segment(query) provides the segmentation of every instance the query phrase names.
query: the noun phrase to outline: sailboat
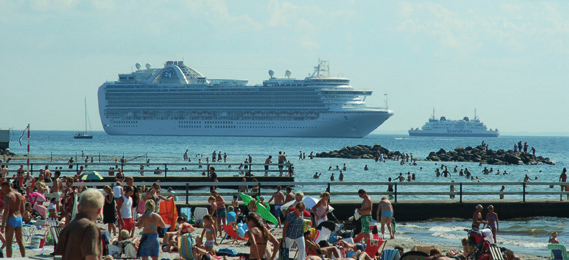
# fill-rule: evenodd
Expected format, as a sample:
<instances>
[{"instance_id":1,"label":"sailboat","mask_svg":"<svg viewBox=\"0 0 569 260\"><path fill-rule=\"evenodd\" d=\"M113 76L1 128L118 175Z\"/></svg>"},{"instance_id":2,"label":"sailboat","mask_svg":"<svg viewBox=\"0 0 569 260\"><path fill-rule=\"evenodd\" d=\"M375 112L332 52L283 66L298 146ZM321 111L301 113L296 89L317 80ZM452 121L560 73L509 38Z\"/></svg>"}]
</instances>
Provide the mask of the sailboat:
<instances>
[{"instance_id":1,"label":"sailboat","mask_svg":"<svg viewBox=\"0 0 569 260\"><path fill-rule=\"evenodd\" d=\"M87 116L86 97L85 100L85 105L84 109L85 115L85 132L79 132L74 135L74 139L92 139L93 137L93 136L88 134L87 131Z\"/></svg>"}]
</instances>

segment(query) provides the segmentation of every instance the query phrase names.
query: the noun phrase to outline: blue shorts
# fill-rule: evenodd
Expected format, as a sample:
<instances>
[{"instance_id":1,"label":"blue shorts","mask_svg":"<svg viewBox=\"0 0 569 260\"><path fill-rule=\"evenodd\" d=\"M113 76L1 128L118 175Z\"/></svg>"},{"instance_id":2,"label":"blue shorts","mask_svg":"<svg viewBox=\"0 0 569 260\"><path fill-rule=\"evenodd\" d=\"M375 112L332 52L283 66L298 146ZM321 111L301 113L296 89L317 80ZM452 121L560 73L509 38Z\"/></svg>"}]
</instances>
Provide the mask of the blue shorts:
<instances>
[{"instance_id":1,"label":"blue shorts","mask_svg":"<svg viewBox=\"0 0 569 260\"><path fill-rule=\"evenodd\" d=\"M8 218L7 223L7 225L9 225L15 228L18 228L23 226L23 224L22 217L20 216L18 217L12 217Z\"/></svg>"},{"instance_id":2,"label":"blue shorts","mask_svg":"<svg viewBox=\"0 0 569 260\"><path fill-rule=\"evenodd\" d=\"M274 213L275 217L280 218L281 216L281 210L282 204L276 204L274 208Z\"/></svg>"},{"instance_id":3,"label":"blue shorts","mask_svg":"<svg viewBox=\"0 0 569 260\"><path fill-rule=\"evenodd\" d=\"M217 209L216 212L216 217L219 218L226 218L227 216L226 208L220 208L222 209Z\"/></svg>"},{"instance_id":4,"label":"blue shorts","mask_svg":"<svg viewBox=\"0 0 569 260\"><path fill-rule=\"evenodd\" d=\"M393 217L393 211L383 211L382 210L381 215L386 217L387 218L391 217L392 215Z\"/></svg>"}]
</instances>

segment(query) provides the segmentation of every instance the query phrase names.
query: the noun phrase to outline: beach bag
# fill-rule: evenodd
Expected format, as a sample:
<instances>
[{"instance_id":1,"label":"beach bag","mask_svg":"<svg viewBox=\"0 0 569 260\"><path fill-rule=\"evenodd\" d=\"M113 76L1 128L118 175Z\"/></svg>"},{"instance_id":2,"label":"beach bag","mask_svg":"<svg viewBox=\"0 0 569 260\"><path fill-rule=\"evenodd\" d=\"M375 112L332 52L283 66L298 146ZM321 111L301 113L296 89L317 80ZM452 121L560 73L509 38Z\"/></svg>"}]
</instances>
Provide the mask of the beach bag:
<instances>
[{"instance_id":1,"label":"beach bag","mask_svg":"<svg viewBox=\"0 0 569 260\"><path fill-rule=\"evenodd\" d=\"M108 255L112 255L115 258L121 257L120 256L122 252L122 249L120 247L110 244L106 247L108 247Z\"/></svg>"},{"instance_id":2,"label":"beach bag","mask_svg":"<svg viewBox=\"0 0 569 260\"><path fill-rule=\"evenodd\" d=\"M290 250L288 247L286 247L284 239L281 241L281 245L279 249L279 259L282 260L289 260L289 256Z\"/></svg>"},{"instance_id":3,"label":"beach bag","mask_svg":"<svg viewBox=\"0 0 569 260\"><path fill-rule=\"evenodd\" d=\"M131 243L126 243L128 244L124 245L124 253L127 258L136 258L137 256L137 251L134 244L130 240L129 242Z\"/></svg>"},{"instance_id":4,"label":"beach bag","mask_svg":"<svg viewBox=\"0 0 569 260\"><path fill-rule=\"evenodd\" d=\"M237 256L237 254L238 254L236 250L228 248L220 248L216 253L216 255L221 256Z\"/></svg>"},{"instance_id":5,"label":"beach bag","mask_svg":"<svg viewBox=\"0 0 569 260\"><path fill-rule=\"evenodd\" d=\"M190 234L187 234L179 236L178 240L179 250L180 257L185 260L194 260L193 253L192 251L193 247L194 241Z\"/></svg>"}]
</instances>

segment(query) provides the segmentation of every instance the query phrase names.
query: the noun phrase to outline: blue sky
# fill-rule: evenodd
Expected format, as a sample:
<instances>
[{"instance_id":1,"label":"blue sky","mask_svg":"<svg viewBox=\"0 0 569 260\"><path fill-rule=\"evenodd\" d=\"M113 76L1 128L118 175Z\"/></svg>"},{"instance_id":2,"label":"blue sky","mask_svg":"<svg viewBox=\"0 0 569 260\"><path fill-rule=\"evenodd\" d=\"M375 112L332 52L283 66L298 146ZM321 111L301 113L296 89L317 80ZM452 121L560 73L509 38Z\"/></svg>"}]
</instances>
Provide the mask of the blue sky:
<instances>
[{"instance_id":1,"label":"blue sky","mask_svg":"<svg viewBox=\"0 0 569 260\"><path fill-rule=\"evenodd\" d=\"M376 133L408 130L423 125L436 107L437 115L455 119L473 115L475 107L482 121L490 128L497 128L504 133L569 133L569 2L565 1L435 1L248 1L84 0L0 0L0 86L3 96L0 106L3 112L0 128L22 129L30 122L32 129L53 130L80 130L83 125L83 99L87 97L90 124L94 130L102 130L98 112L97 89L104 81L117 79L117 74L133 71L135 62L161 67L166 60L181 60L210 78L228 78L247 79L255 85L268 77L267 71L272 68L279 77L289 68L293 77L302 78L308 74L320 58L329 61L332 74L350 78L353 87L374 90L374 96L365 100L372 106L384 106L384 93L388 93L389 107L396 114L380 127Z\"/></svg>"}]
</instances>

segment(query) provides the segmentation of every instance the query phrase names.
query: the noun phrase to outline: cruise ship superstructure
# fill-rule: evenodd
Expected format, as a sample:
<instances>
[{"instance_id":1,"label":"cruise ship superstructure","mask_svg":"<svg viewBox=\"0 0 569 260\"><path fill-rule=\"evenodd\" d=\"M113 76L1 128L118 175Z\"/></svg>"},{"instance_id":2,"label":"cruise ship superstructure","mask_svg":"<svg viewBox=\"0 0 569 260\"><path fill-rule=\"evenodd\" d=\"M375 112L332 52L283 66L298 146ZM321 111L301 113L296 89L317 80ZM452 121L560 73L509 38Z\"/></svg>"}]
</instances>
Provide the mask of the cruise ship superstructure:
<instances>
[{"instance_id":1,"label":"cruise ship superstructure","mask_svg":"<svg viewBox=\"0 0 569 260\"><path fill-rule=\"evenodd\" d=\"M329 76L328 62L320 61L313 74L302 80L291 78L291 72L287 70L284 78L276 78L272 70L269 71L270 78L261 85L247 85L247 80L223 79L208 79L197 71L187 66L181 61L167 61L163 68L152 68L148 63L145 70L137 62L135 71L128 74L119 74L118 81L107 82L99 87L98 94L100 116L105 132L111 135L185 135L208 136L264 136L297 137L364 137L377 128L394 113L386 109L366 106L365 97L372 95L372 90L358 90L351 87L347 78Z\"/></svg>"},{"instance_id":2,"label":"cruise ship superstructure","mask_svg":"<svg viewBox=\"0 0 569 260\"><path fill-rule=\"evenodd\" d=\"M433 115L425 125L420 129L417 128L409 130L409 136L433 136L456 137L498 137L499 133L498 129L489 129L480 121L475 112L474 119L470 119L466 116L461 120L449 120L443 116L436 120L433 110Z\"/></svg>"}]
</instances>

